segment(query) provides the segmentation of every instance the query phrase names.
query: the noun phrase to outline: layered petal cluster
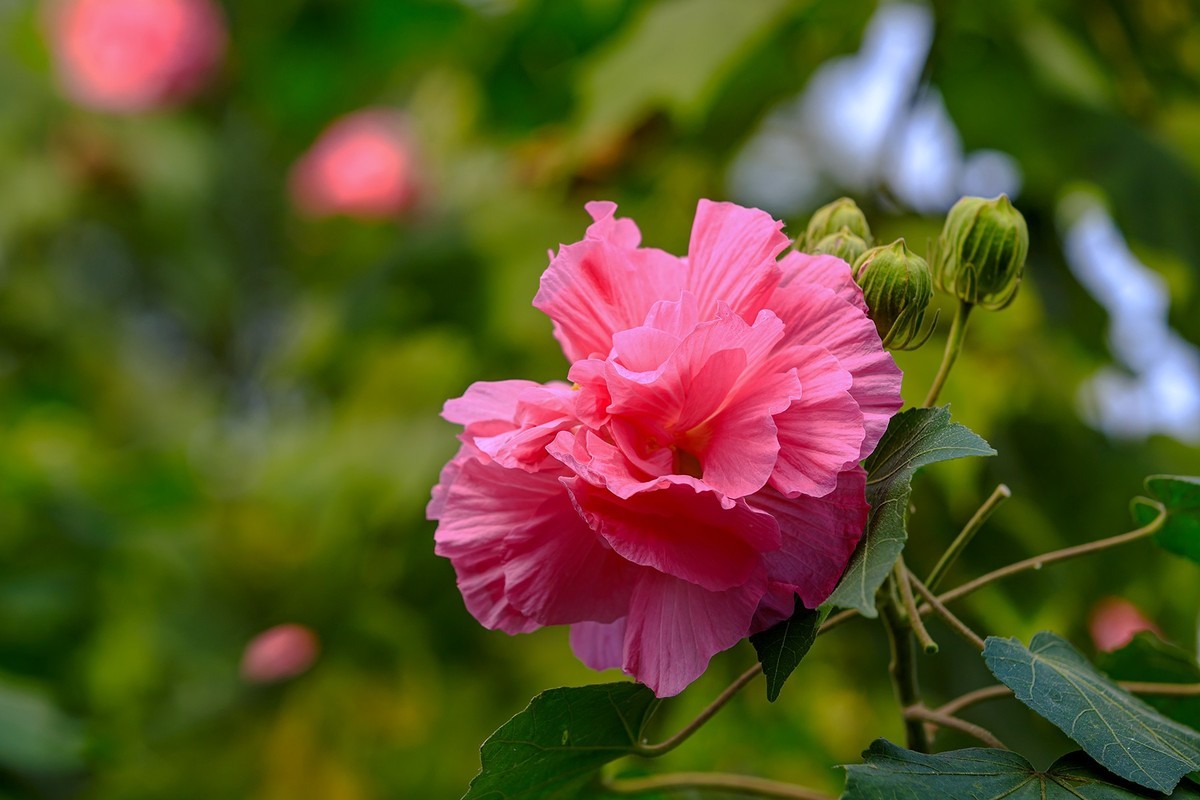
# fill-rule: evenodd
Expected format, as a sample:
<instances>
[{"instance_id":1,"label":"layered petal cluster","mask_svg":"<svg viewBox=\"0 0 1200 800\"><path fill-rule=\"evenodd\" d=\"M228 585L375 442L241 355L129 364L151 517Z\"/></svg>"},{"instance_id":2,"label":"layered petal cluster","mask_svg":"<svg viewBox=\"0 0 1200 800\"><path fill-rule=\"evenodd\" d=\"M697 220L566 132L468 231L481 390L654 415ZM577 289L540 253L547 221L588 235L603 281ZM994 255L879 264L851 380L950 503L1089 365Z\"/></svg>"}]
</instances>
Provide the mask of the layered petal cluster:
<instances>
[{"instance_id":1,"label":"layered petal cluster","mask_svg":"<svg viewBox=\"0 0 1200 800\"><path fill-rule=\"evenodd\" d=\"M516 634L547 625L570 624L572 648L583 662L596 669L619 667L663 696L675 695L702 673L713 655L792 614L796 595L810 608L826 600L844 571L866 523L865 474L859 463L874 448L899 405L900 372L882 345L845 261L789 251L781 224L762 211L701 200L685 258L643 246L635 223L615 217L616 205L597 201L586 206L594 221L581 242L561 247L544 274L534 304L549 316L568 360L570 383L539 384L517 380L475 384L445 407L444 418L464 426L461 449L443 471L427 513L438 522L435 552L452 560L468 610L485 626Z\"/></svg>"}]
</instances>

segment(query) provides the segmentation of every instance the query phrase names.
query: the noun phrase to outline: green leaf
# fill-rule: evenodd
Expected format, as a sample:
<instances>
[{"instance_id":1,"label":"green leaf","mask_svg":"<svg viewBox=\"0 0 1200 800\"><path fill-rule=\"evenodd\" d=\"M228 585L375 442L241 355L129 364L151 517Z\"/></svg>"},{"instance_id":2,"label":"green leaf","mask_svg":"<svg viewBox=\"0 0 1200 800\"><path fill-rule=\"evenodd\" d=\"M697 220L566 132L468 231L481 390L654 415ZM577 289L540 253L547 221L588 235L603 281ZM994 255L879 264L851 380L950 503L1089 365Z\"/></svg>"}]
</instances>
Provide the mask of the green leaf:
<instances>
[{"instance_id":1,"label":"green leaf","mask_svg":"<svg viewBox=\"0 0 1200 800\"><path fill-rule=\"evenodd\" d=\"M1166 509L1168 515L1163 526L1155 535L1155 539L1164 549L1200 563L1200 477L1157 475L1148 477L1145 482L1146 488ZM1158 514L1158 509L1143 499L1134 499L1132 511L1136 524L1143 525L1150 523Z\"/></svg>"},{"instance_id":2,"label":"green leaf","mask_svg":"<svg viewBox=\"0 0 1200 800\"><path fill-rule=\"evenodd\" d=\"M793 616L749 638L754 647L766 678L768 702L775 702L784 683L801 661L815 642L820 626L829 613L830 607L826 605L818 609L806 610L797 594L795 598L795 608Z\"/></svg>"},{"instance_id":3,"label":"green leaf","mask_svg":"<svg viewBox=\"0 0 1200 800\"><path fill-rule=\"evenodd\" d=\"M1036 633L1028 649L1015 639L988 637L983 655L990 670L1022 702L1062 730L1105 768L1125 779L1162 792L1170 792L1183 776L1200 768L1200 733L1169 719L1124 690L1098 670L1067 642L1051 632Z\"/></svg>"},{"instance_id":4,"label":"green leaf","mask_svg":"<svg viewBox=\"0 0 1200 800\"><path fill-rule=\"evenodd\" d=\"M796 12L798 4L779 0L761 0L741 6L736 14L727 13L726 0L667 0L649 5L622 31L585 63L579 81L583 111L579 126L584 147L604 141L640 123L649 113L663 108L677 119L692 120L700 118L729 72L753 49L756 43L776 29L782 15Z\"/></svg>"},{"instance_id":5,"label":"green leaf","mask_svg":"<svg viewBox=\"0 0 1200 800\"><path fill-rule=\"evenodd\" d=\"M1191 684L1200 684L1200 667L1190 653L1160 639L1148 631L1139 634L1126 646L1112 653L1101 653L1097 658L1097 666L1114 680ZM1138 695L1144 701L1175 721L1200 729L1200 696L1147 695Z\"/></svg>"},{"instance_id":6,"label":"green leaf","mask_svg":"<svg viewBox=\"0 0 1200 800\"><path fill-rule=\"evenodd\" d=\"M972 748L931 755L912 752L879 738L863 755L866 764L847 766L848 778L843 800L963 800L1133 800L1137 798L1162 798L1161 794L1125 782L1103 770L1082 752L1075 752L1060 758L1045 772L1036 771L1024 757L1010 751L982 748ZM1200 791L1189 781L1171 796L1179 800L1200 800Z\"/></svg>"},{"instance_id":7,"label":"green leaf","mask_svg":"<svg viewBox=\"0 0 1200 800\"><path fill-rule=\"evenodd\" d=\"M658 703L651 690L630 681L580 687L551 689L535 697L527 708L512 718L486 740L481 749L481 771L472 782L463 800L572 800L589 783L604 764L634 752Z\"/></svg>"},{"instance_id":8,"label":"green leaf","mask_svg":"<svg viewBox=\"0 0 1200 800\"><path fill-rule=\"evenodd\" d=\"M875 450L865 463L868 474L866 497L871 506L866 532L855 551L844 575L828 602L835 606L858 609L864 616L876 617L875 595L899 556L907 540L906 519L912 479L917 469L930 464L962 457L995 455L995 451L980 437L964 426L951 422L948 407L910 409L893 417L884 435Z\"/></svg>"},{"instance_id":9,"label":"green leaf","mask_svg":"<svg viewBox=\"0 0 1200 800\"><path fill-rule=\"evenodd\" d=\"M0 679L0 764L16 771L55 772L67 772L79 769L83 766L84 737L79 723L59 710L47 693L38 687L13 680L5 676Z\"/></svg>"}]
</instances>

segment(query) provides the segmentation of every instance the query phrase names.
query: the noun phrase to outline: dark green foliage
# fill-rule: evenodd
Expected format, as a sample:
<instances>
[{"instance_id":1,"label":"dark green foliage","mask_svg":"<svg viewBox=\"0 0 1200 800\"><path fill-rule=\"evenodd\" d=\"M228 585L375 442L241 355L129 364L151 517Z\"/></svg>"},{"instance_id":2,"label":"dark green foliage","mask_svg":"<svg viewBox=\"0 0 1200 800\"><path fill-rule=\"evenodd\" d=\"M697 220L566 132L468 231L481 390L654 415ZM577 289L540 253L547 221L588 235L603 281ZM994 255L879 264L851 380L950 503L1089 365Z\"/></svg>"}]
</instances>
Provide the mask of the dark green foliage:
<instances>
[{"instance_id":1,"label":"dark green foliage","mask_svg":"<svg viewBox=\"0 0 1200 800\"><path fill-rule=\"evenodd\" d=\"M1173 721L1124 690L1089 663L1069 643L1052 633L1042 632L1035 635L1028 648L1015 639L988 637L983 657L996 678L1014 691L1015 697L1061 729L1099 763L1122 778L1162 792L1171 792L1183 776L1200 769L1200 733Z\"/></svg>"},{"instance_id":2,"label":"dark green foliage","mask_svg":"<svg viewBox=\"0 0 1200 800\"><path fill-rule=\"evenodd\" d=\"M782 686L814 644L821 624L828 615L828 605L822 609L806 609L796 595L793 616L760 633L750 636L750 642L754 647L766 678L767 699L773 703L778 697Z\"/></svg>"},{"instance_id":3,"label":"dark green foliage","mask_svg":"<svg viewBox=\"0 0 1200 800\"><path fill-rule=\"evenodd\" d=\"M1200 669L1194 656L1175 645L1165 642L1153 633L1138 633L1128 645L1114 652L1098 654L1096 663L1113 680L1200 685ZM1140 698L1170 718L1200 731L1200 696L1180 696L1145 694Z\"/></svg>"},{"instance_id":4,"label":"dark green foliage","mask_svg":"<svg viewBox=\"0 0 1200 800\"><path fill-rule=\"evenodd\" d=\"M962 425L951 422L948 407L910 409L895 416L875 450L865 463L868 474L866 492L871 508L867 529L841 581L828 601L831 605L856 609L870 617L876 616L875 594L892 568L907 541L906 520L913 475L921 467L938 462L962 457L995 455L995 451L981 438Z\"/></svg>"},{"instance_id":5,"label":"dark green foliage","mask_svg":"<svg viewBox=\"0 0 1200 800\"><path fill-rule=\"evenodd\" d=\"M1071 753L1059 759L1045 772L1035 770L1026 759L1015 753L998 749L972 748L931 755L909 751L879 738L863 755L866 764L847 766L848 778L843 800L1038 800L1134 800L1138 798L1160 798L1164 795L1123 781L1102 769L1082 752ZM1189 780L1170 796L1179 800L1198 800L1200 792Z\"/></svg>"},{"instance_id":6,"label":"dark green foliage","mask_svg":"<svg viewBox=\"0 0 1200 800\"><path fill-rule=\"evenodd\" d=\"M548 690L534 698L530 705L495 732L481 747L481 772L472 782L464 800L571 800L579 796L580 790L594 779L600 767L612 760L632 753L641 741L645 727L659 703L647 686L624 682Z\"/></svg>"},{"instance_id":7,"label":"dark green foliage","mask_svg":"<svg viewBox=\"0 0 1200 800\"><path fill-rule=\"evenodd\" d=\"M1157 542L1169 551L1200 563L1200 477L1157 475L1146 478L1146 489L1167 509L1167 519L1155 537ZM1133 517L1138 524L1145 525L1154 519L1158 512L1155 507L1136 500L1132 506Z\"/></svg>"}]
</instances>

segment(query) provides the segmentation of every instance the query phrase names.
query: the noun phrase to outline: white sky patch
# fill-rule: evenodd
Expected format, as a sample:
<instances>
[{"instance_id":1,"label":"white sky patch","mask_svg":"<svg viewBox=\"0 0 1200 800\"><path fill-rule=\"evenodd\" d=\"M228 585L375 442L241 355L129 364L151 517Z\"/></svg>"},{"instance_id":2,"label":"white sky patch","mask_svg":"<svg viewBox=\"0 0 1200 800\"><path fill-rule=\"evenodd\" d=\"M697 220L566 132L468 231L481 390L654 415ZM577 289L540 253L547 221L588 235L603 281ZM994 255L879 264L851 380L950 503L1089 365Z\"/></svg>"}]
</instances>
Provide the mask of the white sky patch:
<instances>
[{"instance_id":1,"label":"white sky patch","mask_svg":"<svg viewBox=\"0 0 1200 800\"><path fill-rule=\"evenodd\" d=\"M1109 314L1109 347L1118 364L1103 368L1080 388L1079 402L1083 419L1110 436L1121 439L1144 439L1154 434L1166 434L1187 443L1200 444L1200 351L1168 326L1170 295L1162 278L1138 260L1102 204L1088 194L1076 193L1064 198L1060 205L1060 215L1064 220L1064 247L1070 271Z\"/></svg>"},{"instance_id":2,"label":"white sky patch","mask_svg":"<svg viewBox=\"0 0 1200 800\"><path fill-rule=\"evenodd\" d=\"M738 200L785 216L808 210L842 192L865 193L885 187L893 197L919 213L938 213L946 210L963 194L994 196L1003 192L1014 198L1021 188L1021 171L1013 158L996 150L964 155L961 138L936 89L922 89L921 78L933 36L934 18L928 6L914 3L884 3L868 23L859 53L832 59L819 67L802 93L772 110L732 163L728 179L731 192Z\"/></svg>"}]
</instances>

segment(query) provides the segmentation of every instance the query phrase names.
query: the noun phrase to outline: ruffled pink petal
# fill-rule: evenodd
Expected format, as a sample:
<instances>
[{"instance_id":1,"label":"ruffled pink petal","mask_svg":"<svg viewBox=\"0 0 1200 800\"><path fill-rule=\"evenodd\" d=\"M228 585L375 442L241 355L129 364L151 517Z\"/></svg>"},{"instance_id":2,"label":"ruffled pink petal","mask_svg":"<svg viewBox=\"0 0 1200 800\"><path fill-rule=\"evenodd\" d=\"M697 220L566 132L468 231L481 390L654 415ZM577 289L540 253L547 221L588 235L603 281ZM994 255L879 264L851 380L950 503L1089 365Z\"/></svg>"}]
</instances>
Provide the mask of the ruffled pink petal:
<instances>
[{"instance_id":1,"label":"ruffled pink petal","mask_svg":"<svg viewBox=\"0 0 1200 800\"><path fill-rule=\"evenodd\" d=\"M865 528L869 509L865 499L866 472L860 467L856 466L840 474L836 489L824 497L816 498L802 496L789 499L770 487L747 499L751 505L772 515L780 525L782 541L780 549L763 556L768 569L769 589L755 626L756 630L761 630L791 615L793 608L793 595L798 594L806 608L815 608L826 600L838 583Z\"/></svg>"},{"instance_id":2,"label":"ruffled pink petal","mask_svg":"<svg viewBox=\"0 0 1200 800\"><path fill-rule=\"evenodd\" d=\"M573 413L582 423L597 430L609 421L608 407L611 402L606 380L607 362L597 357L574 362L567 375L577 389L574 393L575 404Z\"/></svg>"},{"instance_id":3,"label":"ruffled pink petal","mask_svg":"<svg viewBox=\"0 0 1200 800\"><path fill-rule=\"evenodd\" d=\"M836 256L828 255L813 255L791 250L778 262L782 272L781 285L793 282L818 285L832 290L841 298L848 301L867 314L867 309L861 288L853 279L851 265Z\"/></svg>"},{"instance_id":4,"label":"ruffled pink petal","mask_svg":"<svg viewBox=\"0 0 1200 800\"><path fill-rule=\"evenodd\" d=\"M780 547L780 536L776 521L768 514L758 512L743 503L728 500L715 492L706 490L693 478L670 479L666 487L649 489L621 499L578 478L565 480L582 515L621 557L636 564L643 565L714 591L722 591L746 582L760 568L762 554Z\"/></svg>"},{"instance_id":5,"label":"ruffled pink petal","mask_svg":"<svg viewBox=\"0 0 1200 800\"><path fill-rule=\"evenodd\" d=\"M439 520L444 510L447 496L451 487L457 478L465 461L475 458L472 452L465 444L459 450L453 458L444 466L440 472L438 484L434 486L431 492L431 498L426 508L426 519L431 520Z\"/></svg>"},{"instance_id":6,"label":"ruffled pink petal","mask_svg":"<svg viewBox=\"0 0 1200 800\"><path fill-rule=\"evenodd\" d=\"M584 521L563 484L571 485L579 479L561 478L556 489L547 489L545 499L534 509L524 508L524 520L509 519L511 529L504 540L505 593L509 601L523 613L545 625L568 624L586 621L609 622L625 614L635 581L642 570L618 555L608 543ZM515 493L508 487L506 501Z\"/></svg>"},{"instance_id":7,"label":"ruffled pink petal","mask_svg":"<svg viewBox=\"0 0 1200 800\"><path fill-rule=\"evenodd\" d=\"M702 319L715 315L719 303L725 303L749 322L762 308L781 276L775 258L789 245L789 240L781 231L783 224L761 210L745 208L731 203L717 203L700 199L693 225L688 251L688 289L698 297Z\"/></svg>"},{"instance_id":8,"label":"ruffled pink petal","mask_svg":"<svg viewBox=\"0 0 1200 800\"><path fill-rule=\"evenodd\" d=\"M653 373L660 369L680 344L680 337L671 333L651 327L641 326L616 333L613 338L613 353L619 356L620 366L632 373Z\"/></svg>"},{"instance_id":9,"label":"ruffled pink petal","mask_svg":"<svg viewBox=\"0 0 1200 800\"><path fill-rule=\"evenodd\" d=\"M751 326L722 303L717 319L701 323L678 343L659 367L637 373L624 363L626 346L635 352L635 361L650 364L666 349L659 344L669 334L643 326L618 336L605 378L615 441L636 466L651 475L686 472L684 466L661 463L664 448L673 448L697 462L704 481L719 491L735 497L753 493L767 482L780 451L772 416L786 408L801 388L793 372L771 374L758 368L784 333L783 323L770 311L762 311ZM653 358L643 359L643 355L656 351Z\"/></svg>"},{"instance_id":10,"label":"ruffled pink petal","mask_svg":"<svg viewBox=\"0 0 1200 800\"><path fill-rule=\"evenodd\" d=\"M791 350L791 361L797 364L797 373L803 389L803 395L773 419L778 431L779 457L770 478L771 485L787 496L802 494L818 497L828 494L837 486L839 472L859 460L864 433L863 414L850 392L852 377L828 351L818 347L798 347Z\"/></svg>"},{"instance_id":11,"label":"ruffled pink petal","mask_svg":"<svg viewBox=\"0 0 1200 800\"><path fill-rule=\"evenodd\" d=\"M547 452L579 477L598 488L607 490L620 500L654 487L663 488L669 484L668 479L647 474L631 463L622 450L593 431L582 429L574 432L562 431L547 447Z\"/></svg>"},{"instance_id":12,"label":"ruffled pink petal","mask_svg":"<svg viewBox=\"0 0 1200 800\"><path fill-rule=\"evenodd\" d=\"M758 571L743 585L721 592L713 592L679 579L656 572L648 572L639 583L632 597L625 635L622 670L650 688L661 698L676 695L704 672L712 656L735 645L746 636L765 586L763 574Z\"/></svg>"},{"instance_id":13,"label":"ruffled pink petal","mask_svg":"<svg viewBox=\"0 0 1200 800\"><path fill-rule=\"evenodd\" d=\"M538 389L541 385L535 382L526 380L507 380L495 382L480 381L469 386L463 396L446 401L443 408L442 417L448 421L466 426L477 425L481 423L500 422L510 426L514 425L518 403L523 393L532 389Z\"/></svg>"},{"instance_id":14,"label":"ruffled pink petal","mask_svg":"<svg viewBox=\"0 0 1200 800\"><path fill-rule=\"evenodd\" d=\"M561 521L552 513L546 514L542 507L555 491L565 497L566 493L552 474L536 474L507 469L468 458L460 463L453 483L445 493L439 509L440 522L435 533L435 554L450 559L456 573L458 586L468 610L484 627L517 634L540 628L539 623L513 605L507 598L504 557L505 539L512 531L523 527L553 525Z\"/></svg>"},{"instance_id":15,"label":"ruffled pink petal","mask_svg":"<svg viewBox=\"0 0 1200 800\"><path fill-rule=\"evenodd\" d=\"M571 362L597 355L604 357L611 351L613 333L641 325L657 300L678 300L685 276L679 259L659 250L636 247L641 238L631 220L614 220L615 204L593 203L587 206L595 221L582 242L561 247L542 277L534 305L548 315L554 323L554 333Z\"/></svg>"},{"instance_id":16,"label":"ruffled pink petal","mask_svg":"<svg viewBox=\"0 0 1200 800\"><path fill-rule=\"evenodd\" d=\"M849 390L863 414L864 438L860 448L860 459L873 451L893 415L901 406L900 388L902 373L882 345L874 324L858 306L825 287L793 281L777 288L770 301L770 307L787 325L783 345L813 345L823 347L837 359L841 368L850 373L853 381Z\"/></svg>"},{"instance_id":17,"label":"ruffled pink petal","mask_svg":"<svg viewBox=\"0 0 1200 800\"><path fill-rule=\"evenodd\" d=\"M695 453L702 467L702 478L706 484L730 497L744 497L761 489L772 475L781 456L781 448L775 416L788 408L793 396L799 395L802 385L792 369L788 373L768 374L755 381L755 391L739 393L729 404L710 420L694 429L680 445L689 452Z\"/></svg>"},{"instance_id":18,"label":"ruffled pink petal","mask_svg":"<svg viewBox=\"0 0 1200 800\"><path fill-rule=\"evenodd\" d=\"M544 468L550 460L545 447L559 431L579 425L575 416L576 394L567 384L554 383L543 386L536 384L520 393L514 410L515 422L519 427L490 436L477 436L473 443L481 451L502 466L534 471ZM479 429L468 426L468 432Z\"/></svg>"},{"instance_id":19,"label":"ruffled pink petal","mask_svg":"<svg viewBox=\"0 0 1200 800\"><path fill-rule=\"evenodd\" d=\"M570 645L577 658L588 667L595 670L618 668L622 666L626 620L622 618L610 623L585 622L573 624L570 629Z\"/></svg>"},{"instance_id":20,"label":"ruffled pink petal","mask_svg":"<svg viewBox=\"0 0 1200 800\"><path fill-rule=\"evenodd\" d=\"M680 339L693 331L700 322L699 305L696 296L690 292L684 291L677 300L661 300L652 307L644 323L645 327L657 329L673 335Z\"/></svg>"}]
</instances>

